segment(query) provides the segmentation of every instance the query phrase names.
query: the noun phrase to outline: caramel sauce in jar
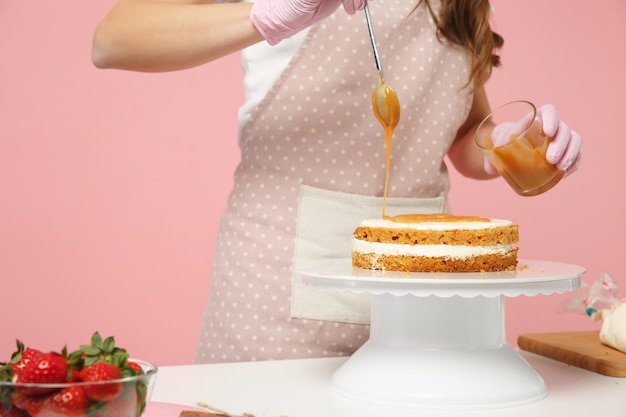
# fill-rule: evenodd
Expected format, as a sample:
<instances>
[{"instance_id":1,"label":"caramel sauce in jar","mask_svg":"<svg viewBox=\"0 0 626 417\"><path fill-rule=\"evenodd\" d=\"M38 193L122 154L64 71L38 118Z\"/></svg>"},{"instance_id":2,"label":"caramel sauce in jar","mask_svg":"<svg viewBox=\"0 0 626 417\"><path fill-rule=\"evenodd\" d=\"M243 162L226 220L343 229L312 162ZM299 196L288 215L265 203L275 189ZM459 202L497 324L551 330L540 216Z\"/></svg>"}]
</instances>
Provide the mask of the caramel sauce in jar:
<instances>
[{"instance_id":1,"label":"caramel sauce in jar","mask_svg":"<svg viewBox=\"0 0 626 417\"><path fill-rule=\"evenodd\" d=\"M503 177L518 194L528 196L538 195L551 188L562 179L565 173L546 161L545 156L550 139L541 133L539 128L535 128L538 132L531 132L523 137L513 134L506 145L491 148L492 155L490 161Z\"/></svg>"}]
</instances>

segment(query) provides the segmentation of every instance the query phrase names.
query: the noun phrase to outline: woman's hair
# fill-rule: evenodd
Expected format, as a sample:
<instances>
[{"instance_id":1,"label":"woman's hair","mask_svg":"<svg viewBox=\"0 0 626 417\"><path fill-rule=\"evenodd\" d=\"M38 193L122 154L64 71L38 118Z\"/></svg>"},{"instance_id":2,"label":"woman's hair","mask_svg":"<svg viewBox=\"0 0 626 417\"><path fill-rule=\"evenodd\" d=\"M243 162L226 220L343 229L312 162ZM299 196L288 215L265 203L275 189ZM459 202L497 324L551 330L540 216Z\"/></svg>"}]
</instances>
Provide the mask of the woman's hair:
<instances>
[{"instance_id":1,"label":"woman's hair","mask_svg":"<svg viewBox=\"0 0 626 417\"><path fill-rule=\"evenodd\" d=\"M468 49L472 56L472 62L469 82L473 80L475 84L484 83L489 77L493 68L500 66L500 58L496 51L503 45L504 40L501 36L491 30L489 20L491 13L491 5L489 0L441 0L442 5L439 15L436 15L432 8L429 0L419 0L415 10L424 1L436 24L438 36Z\"/></svg>"}]
</instances>

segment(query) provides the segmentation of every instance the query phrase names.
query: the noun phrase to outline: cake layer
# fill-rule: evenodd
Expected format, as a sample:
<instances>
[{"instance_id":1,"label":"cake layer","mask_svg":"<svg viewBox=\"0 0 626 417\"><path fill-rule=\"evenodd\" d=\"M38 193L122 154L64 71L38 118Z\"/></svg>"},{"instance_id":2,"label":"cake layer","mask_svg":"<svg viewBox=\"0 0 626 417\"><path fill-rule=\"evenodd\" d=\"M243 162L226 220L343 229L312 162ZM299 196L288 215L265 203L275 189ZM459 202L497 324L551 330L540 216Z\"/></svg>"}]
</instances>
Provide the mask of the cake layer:
<instances>
[{"instance_id":1,"label":"cake layer","mask_svg":"<svg viewBox=\"0 0 626 417\"><path fill-rule=\"evenodd\" d=\"M503 254L480 255L462 259L457 259L443 256L441 257L419 257L399 255L378 255L362 253L352 253L352 266L358 268L365 269L395 271L414 272L487 272L513 270L517 264L517 248L510 252Z\"/></svg>"},{"instance_id":2,"label":"cake layer","mask_svg":"<svg viewBox=\"0 0 626 417\"><path fill-rule=\"evenodd\" d=\"M430 244L465 245L484 245L513 244L517 242L519 238L517 225L508 220L494 219L482 219L478 221L428 221L412 223L400 222L382 219L371 219L362 221L362 225L355 230L354 235L357 239L373 242L381 242L417 245Z\"/></svg>"}]
</instances>

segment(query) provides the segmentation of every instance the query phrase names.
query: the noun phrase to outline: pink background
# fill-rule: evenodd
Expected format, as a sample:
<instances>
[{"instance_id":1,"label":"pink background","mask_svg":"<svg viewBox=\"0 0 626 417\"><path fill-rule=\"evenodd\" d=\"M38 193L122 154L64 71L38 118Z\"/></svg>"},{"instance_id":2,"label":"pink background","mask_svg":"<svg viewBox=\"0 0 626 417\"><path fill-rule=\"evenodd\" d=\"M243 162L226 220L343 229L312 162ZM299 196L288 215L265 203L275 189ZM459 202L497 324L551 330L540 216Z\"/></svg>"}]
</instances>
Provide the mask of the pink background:
<instances>
[{"instance_id":1,"label":"pink background","mask_svg":"<svg viewBox=\"0 0 626 417\"><path fill-rule=\"evenodd\" d=\"M237 54L194 70L163 74L146 74L96 70L89 61L92 30L115 0L71 0L35 2L4 0L0 4L0 272L1 281L0 358L8 359L16 338L41 349L60 349L66 342L71 349L87 341L94 330L113 336L134 355L163 365L192 363L199 325L209 285L215 234L239 156L236 141L236 112L243 98ZM561 117L582 134L585 142L581 169L546 195L530 198L517 197L502 180L478 182L463 179L453 172L452 202L457 213L509 218L521 225L520 257L579 264L588 269L583 281L592 282L608 271L626 295L623 240L626 233L624 191L626 142L623 138L626 50L626 3L622 0L602 0L602 8L582 0L495 0L494 26L506 39L502 67L487 85L493 107L516 98L557 105ZM514 345L519 333L597 329L587 317L560 311L567 294L506 299L508 340Z\"/></svg>"}]
</instances>

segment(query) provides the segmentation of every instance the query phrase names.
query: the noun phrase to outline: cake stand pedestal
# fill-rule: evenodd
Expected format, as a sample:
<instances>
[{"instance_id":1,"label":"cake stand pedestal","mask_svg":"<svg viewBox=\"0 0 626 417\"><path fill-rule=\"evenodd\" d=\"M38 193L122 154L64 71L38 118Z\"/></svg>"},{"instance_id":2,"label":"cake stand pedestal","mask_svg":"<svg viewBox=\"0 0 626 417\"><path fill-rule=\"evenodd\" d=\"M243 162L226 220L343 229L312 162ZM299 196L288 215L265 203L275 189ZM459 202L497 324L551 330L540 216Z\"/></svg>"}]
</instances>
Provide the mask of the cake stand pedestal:
<instances>
[{"instance_id":1,"label":"cake stand pedestal","mask_svg":"<svg viewBox=\"0 0 626 417\"><path fill-rule=\"evenodd\" d=\"M492 273L410 273L358 270L351 267L350 260L341 259L296 269L305 284L330 290L371 294L371 323L369 340L348 359L334 374L331 385L336 393L351 399L396 406L410 406L423 408L468 409L499 408L523 405L542 400L547 394L547 387L542 377L506 342L505 329L504 297L560 293L578 288L584 269L580 266L551 262L519 260L517 270Z\"/></svg>"}]
</instances>

